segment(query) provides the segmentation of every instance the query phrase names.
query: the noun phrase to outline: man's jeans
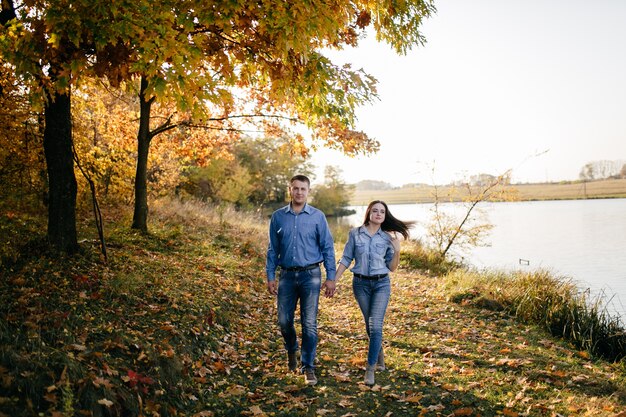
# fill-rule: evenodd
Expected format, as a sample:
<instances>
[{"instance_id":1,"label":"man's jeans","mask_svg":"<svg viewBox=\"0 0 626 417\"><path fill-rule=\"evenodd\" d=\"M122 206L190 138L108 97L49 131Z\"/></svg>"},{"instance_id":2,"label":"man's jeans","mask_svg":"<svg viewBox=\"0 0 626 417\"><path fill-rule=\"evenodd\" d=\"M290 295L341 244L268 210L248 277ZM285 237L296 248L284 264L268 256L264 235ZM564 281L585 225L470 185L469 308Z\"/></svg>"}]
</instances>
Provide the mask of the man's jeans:
<instances>
[{"instance_id":1,"label":"man's jeans","mask_svg":"<svg viewBox=\"0 0 626 417\"><path fill-rule=\"evenodd\" d=\"M390 279L389 276L376 280L370 280L353 277L353 292L361 310L364 318L367 333L369 337L368 365L372 366L377 363L378 356L382 346L382 336L383 322L390 296Z\"/></svg>"},{"instance_id":2,"label":"man's jeans","mask_svg":"<svg viewBox=\"0 0 626 417\"><path fill-rule=\"evenodd\" d=\"M294 323L294 316L297 303L300 299L300 317L302 329L302 341L301 358L302 368L314 368L315 357L318 338L317 329L317 319L319 299L321 284L321 271L319 267L310 270L302 271L281 271L278 288L278 319L281 332L284 342L285 349L290 353L298 351L298 345Z\"/></svg>"}]
</instances>

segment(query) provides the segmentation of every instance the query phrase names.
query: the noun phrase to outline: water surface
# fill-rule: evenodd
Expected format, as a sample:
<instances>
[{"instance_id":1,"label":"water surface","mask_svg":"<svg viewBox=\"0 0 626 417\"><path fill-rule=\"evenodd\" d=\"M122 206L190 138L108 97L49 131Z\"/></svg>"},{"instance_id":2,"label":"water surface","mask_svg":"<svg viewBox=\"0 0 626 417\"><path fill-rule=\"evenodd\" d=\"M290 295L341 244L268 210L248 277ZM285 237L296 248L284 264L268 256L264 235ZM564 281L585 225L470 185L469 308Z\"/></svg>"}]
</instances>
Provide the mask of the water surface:
<instances>
[{"instance_id":1,"label":"water surface","mask_svg":"<svg viewBox=\"0 0 626 417\"><path fill-rule=\"evenodd\" d=\"M494 225L486 240L489 246L474 248L467 252L453 254L463 257L466 262L478 268L489 268L530 270L539 268L548 269L555 274L572 278L582 290L588 288L595 294L603 293L612 298L611 305L622 318L626 317L626 199L600 199L596 200L575 200L499 203L481 203L484 220ZM401 220L414 220L418 222L412 234L425 239L425 227L432 217L432 204L389 205L390 211ZM362 224L365 207L355 206L356 213L346 219L351 225ZM440 205L444 211L461 215L465 209L458 203Z\"/></svg>"}]
</instances>

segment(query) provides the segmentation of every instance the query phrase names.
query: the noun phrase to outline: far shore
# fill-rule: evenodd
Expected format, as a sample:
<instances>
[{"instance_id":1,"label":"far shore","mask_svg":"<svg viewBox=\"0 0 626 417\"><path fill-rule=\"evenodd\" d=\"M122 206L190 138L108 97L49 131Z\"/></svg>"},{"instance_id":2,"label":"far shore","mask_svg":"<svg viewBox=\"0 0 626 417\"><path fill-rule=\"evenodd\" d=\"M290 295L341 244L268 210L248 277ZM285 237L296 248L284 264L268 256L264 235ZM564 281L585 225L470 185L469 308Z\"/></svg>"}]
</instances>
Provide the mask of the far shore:
<instances>
[{"instance_id":1,"label":"far shore","mask_svg":"<svg viewBox=\"0 0 626 417\"><path fill-rule=\"evenodd\" d=\"M571 181L555 183L511 184L504 187L508 196L512 196L512 201L558 200L580 199L626 198L626 179L609 179L583 182L579 181ZM350 204L354 206L366 205L371 201L376 199L383 200L389 204L433 203L436 187L428 185L416 185L384 190L355 190L350 200ZM467 195L461 187L454 188L449 186L437 186L437 192L441 201L460 201Z\"/></svg>"}]
</instances>

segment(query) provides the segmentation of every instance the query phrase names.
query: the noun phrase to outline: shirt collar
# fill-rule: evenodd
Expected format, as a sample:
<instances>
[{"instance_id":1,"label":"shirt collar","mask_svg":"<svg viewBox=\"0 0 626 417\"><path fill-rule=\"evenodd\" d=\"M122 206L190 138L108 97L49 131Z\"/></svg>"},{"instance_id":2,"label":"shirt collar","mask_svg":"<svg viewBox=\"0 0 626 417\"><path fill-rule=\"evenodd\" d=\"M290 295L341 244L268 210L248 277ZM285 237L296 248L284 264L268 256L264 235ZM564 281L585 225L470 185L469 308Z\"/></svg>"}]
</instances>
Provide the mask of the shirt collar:
<instances>
[{"instance_id":1,"label":"shirt collar","mask_svg":"<svg viewBox=\"0 0 626 417\"><path fill-rule=\"evenodd\" d=\"M306 213L309 214L311 213L308 203L306 203L301 211ZM291 212L295 214L295 210L294 212L292 209L291 201L285 208L285 212Z\"/></svg>"},{"instance_id":2,"label":"shirt collar","mask_svg":"<svg viewBox=\"0 0 626 417\"><path fill-rule=\"evenodd\" d=\"M359 233L363 233L367 235L367 236L371 236L370 235L365 225L363 225L359 227ZM380 235L381 237L385 238L386 233L381 229L383 228L379 228L377 231L372 237L376 235Z\"/></svg>"}]
</instances>

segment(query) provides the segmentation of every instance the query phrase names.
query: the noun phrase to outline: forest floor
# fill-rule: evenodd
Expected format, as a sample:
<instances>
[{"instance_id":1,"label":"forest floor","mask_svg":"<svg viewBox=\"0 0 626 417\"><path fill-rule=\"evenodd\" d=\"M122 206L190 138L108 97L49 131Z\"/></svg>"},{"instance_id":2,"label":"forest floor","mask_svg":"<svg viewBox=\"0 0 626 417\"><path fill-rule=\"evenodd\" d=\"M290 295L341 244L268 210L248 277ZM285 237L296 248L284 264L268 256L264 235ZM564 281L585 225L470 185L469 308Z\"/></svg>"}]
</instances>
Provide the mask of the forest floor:
<instances>
[{"instance_id":1,"label":"forest floor","mask_svg":"<svg viewBox=\"0 0 626 417\"><path fill-rule=\"evenodd\" d=\"M336 297L320 299L317 386L306 386L300 374L287 372L287 358L277 324L276 299L267 293L264 276L265 224L230 213L207 212L187 205L153 204L149 236L130 230L130 215L122 211L105 212L108 262L99 255L97 239L86 237L79 255L59 260L31 242L0 271L0 416L140 416L409 416L626 416L626 372L624 363L610 363L591 356L533 326L522 324L504 313L451 303L445 290L445 278L402 268L392 276L392 295L383 331L387 370L376 373L376 386L362 384L368 339L348 278L339 282ZM3 226L27 230L29 220L2 212ZM95 235L88 220L80 225L83 236Z\"/></svg>"}]
</instances>

